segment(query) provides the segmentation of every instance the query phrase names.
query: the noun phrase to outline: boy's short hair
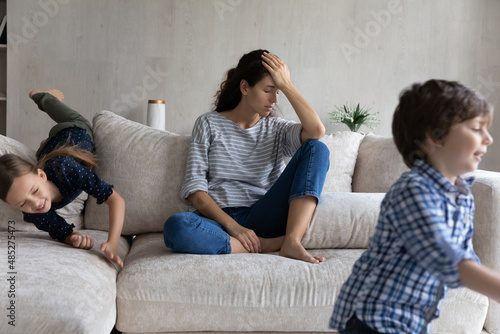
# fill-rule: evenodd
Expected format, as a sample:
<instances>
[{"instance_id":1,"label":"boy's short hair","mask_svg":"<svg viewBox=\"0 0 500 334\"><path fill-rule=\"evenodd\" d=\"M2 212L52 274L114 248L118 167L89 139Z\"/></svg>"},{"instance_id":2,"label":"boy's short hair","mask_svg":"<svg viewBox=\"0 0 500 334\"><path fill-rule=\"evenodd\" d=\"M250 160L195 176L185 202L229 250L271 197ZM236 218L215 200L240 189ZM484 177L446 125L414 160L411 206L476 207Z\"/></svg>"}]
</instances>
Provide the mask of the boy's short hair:
<instances>
[{"instance_id":1,"label":"boy's short hair","mask_svg":"<svg viewBox=\"0 0 500 334\"><path fill-rule=\"evenodd\" d=\"M486 101L481 95L472 89L468 88L457 82L433 79L423 83L415 83L400 94L399 103L394 113L392 125L392 130L394 141L406 165L411 168L416 159L427 159L423 148L428 133L435 141L445 139L453 125L484 114L492 114L493 106Z\"/></svg>"}]
</instances>

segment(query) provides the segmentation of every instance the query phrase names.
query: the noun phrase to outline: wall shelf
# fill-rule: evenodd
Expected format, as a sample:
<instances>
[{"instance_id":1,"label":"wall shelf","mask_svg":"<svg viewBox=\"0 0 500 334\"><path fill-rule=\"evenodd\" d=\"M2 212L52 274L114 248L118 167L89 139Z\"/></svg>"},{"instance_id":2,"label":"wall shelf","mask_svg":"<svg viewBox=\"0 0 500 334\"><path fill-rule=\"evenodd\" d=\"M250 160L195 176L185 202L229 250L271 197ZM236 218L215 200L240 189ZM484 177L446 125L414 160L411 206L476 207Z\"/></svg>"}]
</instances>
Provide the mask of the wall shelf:
<instances>
[{"instance_id":1,"label":"wall shelf","mask_svg":"<svg viewBox=\"0 0 500 334\"><path fill-rule=\"evenodd\" d=\"M7 101L6 103L7 97L7 44L0 44L0 135L6 135ZM0 23L7 13L7 0L0 0ZM4 39L1 41L5 43Z\"/></svg>"}]
</instances>

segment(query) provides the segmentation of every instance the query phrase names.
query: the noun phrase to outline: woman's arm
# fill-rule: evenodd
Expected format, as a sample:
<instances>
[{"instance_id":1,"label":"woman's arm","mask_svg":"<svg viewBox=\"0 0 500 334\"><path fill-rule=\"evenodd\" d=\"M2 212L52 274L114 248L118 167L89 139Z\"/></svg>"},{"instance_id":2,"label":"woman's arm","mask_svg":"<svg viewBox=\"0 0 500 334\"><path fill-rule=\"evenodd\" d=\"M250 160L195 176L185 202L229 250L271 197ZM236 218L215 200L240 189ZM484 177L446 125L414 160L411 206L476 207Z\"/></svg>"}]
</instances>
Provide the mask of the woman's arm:
<instances>
[{"instance_id":1,"label":"woman's arm","mask_svg":"<svg viewBox=\"0 0 500 334\"><path fill-rule=\"evenodd\" d=\"M188 199L198 211L199 211L206 217L216 221L224 227L230 236L236 238L248 252L254 253L261 252L260 241L253 230L245 228L239 224L222 210L207 192L203 191L197 191L189 196Z\"/></svg>"},{"instance_id":2,"label":"woman's arm","mask_svg":"<svg viewBox=\"0 0 500 334\"><path fill-rule=\"evenodd\" d=\"M458 265L460 281L463 286L480 293L500 303L500 275L490 269L471 260L462 260Z\"/></svg>"},{"instance_id":3,"label":"woman's arm","mask_svg":"<svg viewBox=\"0 0 500 334\"><path fill-rule=\"evenodd\" d=\"M272 54L266 53L262 56L264 60L263 65L270 73L278 89L280 89L285 95L291 104L299 119L303 127L301 134L301 140L302 142L309 139L321 139L325 133L325 128L314 108L298 91L292 83L290 79L290 72L286 64L280 59Z\"/></svg>"},{"instance_id":4,"label":"woman's arm","mask_svg":"<svg viewBox=\"0 0 500 334\"><path fill-rule=\"evenodd\" d=\"M107 241L102 244L100 248L110 260L116 263L123 268L123 262L117 253L118 249L119 241L123 225L125 212L125 202L123 198L114 190L111 195L104 203L108 205L109 209L109 228L108 237Z\"/></svg>"}]
</instances>

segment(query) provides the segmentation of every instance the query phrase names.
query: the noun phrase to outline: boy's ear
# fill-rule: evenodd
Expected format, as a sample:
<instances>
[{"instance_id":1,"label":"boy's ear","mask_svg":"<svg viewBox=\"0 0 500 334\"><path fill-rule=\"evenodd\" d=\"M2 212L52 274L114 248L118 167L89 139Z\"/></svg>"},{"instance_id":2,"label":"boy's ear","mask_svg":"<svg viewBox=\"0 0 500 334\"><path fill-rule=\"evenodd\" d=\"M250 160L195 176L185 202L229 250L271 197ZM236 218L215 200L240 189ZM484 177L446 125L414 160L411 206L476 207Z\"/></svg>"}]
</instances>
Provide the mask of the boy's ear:
<instances>
[{"instance_id":1,"label":"boy's ear","mask_svg":"<svg viewBox=\"0 0 500 334\"><path fill-rule=\"evenodd\" d=\"M247 95L248 93L248 89L249 85L247 81L243 79L240 82L240 90L243 95Z\"/></svg>"},{"instance_id":2,"label":"boy's ear","mask_svg":"<svg viewBox=\"0 0 500 334\"><path fill-rule=\"evenodd\" d=\"M425 136L427 144L432 146L435 147L442 147L443 143L442 135L442 131L439 129L435 130L431 130L430 127L426 132L426 136Z\"/></svg>"},{"instance_id":3,"label":"boy's ear","mask_svg":"<svg viewBox=\"0 0 500 334\"><path fill-rule=\"evenodd\" d=\"M45 181L47 181L47 176L45 172L41 169L39 169L41 168L37 169L37 175Z\"/></svg>"}]
</instances>

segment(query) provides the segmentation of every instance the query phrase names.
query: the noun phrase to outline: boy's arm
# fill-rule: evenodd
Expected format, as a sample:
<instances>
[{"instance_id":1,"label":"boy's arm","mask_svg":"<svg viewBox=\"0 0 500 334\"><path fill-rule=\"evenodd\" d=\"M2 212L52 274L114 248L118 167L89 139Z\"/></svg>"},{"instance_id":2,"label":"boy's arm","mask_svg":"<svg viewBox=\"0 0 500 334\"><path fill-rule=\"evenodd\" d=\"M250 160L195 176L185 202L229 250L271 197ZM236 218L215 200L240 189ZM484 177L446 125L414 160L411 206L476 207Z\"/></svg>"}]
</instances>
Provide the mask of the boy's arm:
<instances>
[{"instance_id":1,"label":"boy's arm","mask_svg":"<svg viewBox=\"0 0 500 334\"><path fill-rule=\"evenodd\" d=\"M417 261L419 265L438 278L450 287L455 289L461 285L457 264L463 260L477 260L476 256L472 249L468 247L464 249L462 244L457 243L453 236L453 226L449 226L446 216L444 199L440 194L430 191L427 186L417 181L406 186L391 203L388 214L394 228L399 235L402 245L408 254Z\"/></svg>"},{"instance_id":2,"label":"boy's arm","mask_svg":"<svg viewBox=\"0 0 500 334\"><path fill-rule=\"evenodd\" d=\"M109 209L109 228L108 237L107 241L102 244L100 248L110 260L116 263L123 268L123 262L118 253L119 238L120 238L124 220L125 212L125 202L123 198L114 190L111 195L104 203L108 205Z\"/></svg>"},{"instance_id":3,"label":"boy's arm","mask_svg":"<svg viewBox=\"0 0 500 334\"><path fill-rule=\"evenodd\" d=\"M496 273L492 270L471 260L462 260L458 265L460 281L463 286L487 296L500 303L500 275Z\"/></svg>"}]
</instances>

